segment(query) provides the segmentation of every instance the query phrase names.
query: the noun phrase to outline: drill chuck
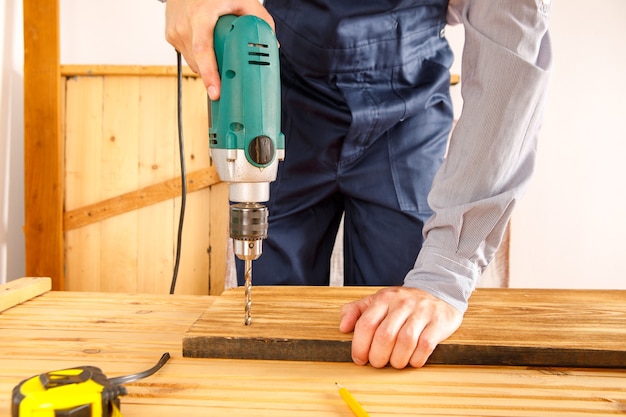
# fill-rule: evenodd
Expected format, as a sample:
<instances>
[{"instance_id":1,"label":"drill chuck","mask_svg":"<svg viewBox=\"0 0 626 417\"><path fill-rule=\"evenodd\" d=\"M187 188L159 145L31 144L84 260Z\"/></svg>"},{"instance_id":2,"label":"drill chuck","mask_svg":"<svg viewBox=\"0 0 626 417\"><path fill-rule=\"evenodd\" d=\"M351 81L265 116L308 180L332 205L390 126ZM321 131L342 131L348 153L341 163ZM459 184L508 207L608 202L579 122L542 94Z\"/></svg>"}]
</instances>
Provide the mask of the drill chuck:
<instances>
[{"instance_id":1,"label":"drill chuck","mask_svg":"<svg viewBox=\"0 0 626 417\"><path fill-rule=\"evenodd\" d=\"M237 203L230 206L230 235L234 242L234 251L236 256L243 260L255 260L262 254L262 240L267 237L268 227L268 210L266 206L258 203Z\"/></svg>"}]
</instances>

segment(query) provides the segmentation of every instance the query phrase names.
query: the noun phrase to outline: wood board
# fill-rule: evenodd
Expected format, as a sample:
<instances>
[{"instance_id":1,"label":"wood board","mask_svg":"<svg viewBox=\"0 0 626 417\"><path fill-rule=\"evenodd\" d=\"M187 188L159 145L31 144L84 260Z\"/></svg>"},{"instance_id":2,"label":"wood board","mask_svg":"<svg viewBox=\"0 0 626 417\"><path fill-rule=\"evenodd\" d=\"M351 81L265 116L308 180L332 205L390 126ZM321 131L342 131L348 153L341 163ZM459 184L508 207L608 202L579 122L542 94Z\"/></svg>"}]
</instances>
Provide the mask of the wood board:
<instances>
[{"instance_id":1,"label":"wood board","mask_svg":"<svg viewBox=\"0 0 626 417\"><path fill-rule=\"evenodd\" d=\"M8 309L51 290L51 278L47 277L23 277L7 283L0 286L0 313Z\"/></svg>"},{"instance_id":2,"label":"wood board","mask_svg":"<svg viewBox=\"0 0 626 417\"><path fill-rule=\"evenodd\" d=\"M437 347L427 363L433 364L459 364L586 367L626 367L626 291L614 290L481 289L474 292L462 325L452 336ZM343 304L373 293L377 288L365 287L253 287L253 324L248 326L243 325L244 309L244 288L230 289L218 298L187 331L183 340L183 356L187 357L345 362L351 361L351 334L343 334L338 330L340 311Z\"/></svg>"}]
</instances>

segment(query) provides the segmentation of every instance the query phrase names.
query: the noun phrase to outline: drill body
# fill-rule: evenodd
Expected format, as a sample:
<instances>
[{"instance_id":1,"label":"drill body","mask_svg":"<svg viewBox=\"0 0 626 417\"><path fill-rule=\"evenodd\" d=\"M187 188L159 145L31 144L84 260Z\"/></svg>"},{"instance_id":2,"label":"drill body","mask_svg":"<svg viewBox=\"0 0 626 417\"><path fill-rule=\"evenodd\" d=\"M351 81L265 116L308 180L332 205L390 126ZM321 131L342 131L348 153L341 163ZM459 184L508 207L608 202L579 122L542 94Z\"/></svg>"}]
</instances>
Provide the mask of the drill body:
<instances>
[{"instance_id":1,"label":"drill body","mask_svg":"<svg viewBox=\"0 0 626 417\"><path fill-rule=\"evenodd\" d=\"M209 131L209 141L212 159L221 180L229 183L230 215L230 235L233 240L235 255L245 262L246 292L246 324L250 324L250 300L252 264L262 253L262 240L266 238L268 226L268 209L263 203L269 200L269 183L276 179L278 162L284 158L284 136L280 129L280 73L277 40L270 26L263 20L254 16L240 16L226 15L218 20L214 33L214 46L222 84L220 99L211 102L211 125Z\"/></svg>"}]
</instances>

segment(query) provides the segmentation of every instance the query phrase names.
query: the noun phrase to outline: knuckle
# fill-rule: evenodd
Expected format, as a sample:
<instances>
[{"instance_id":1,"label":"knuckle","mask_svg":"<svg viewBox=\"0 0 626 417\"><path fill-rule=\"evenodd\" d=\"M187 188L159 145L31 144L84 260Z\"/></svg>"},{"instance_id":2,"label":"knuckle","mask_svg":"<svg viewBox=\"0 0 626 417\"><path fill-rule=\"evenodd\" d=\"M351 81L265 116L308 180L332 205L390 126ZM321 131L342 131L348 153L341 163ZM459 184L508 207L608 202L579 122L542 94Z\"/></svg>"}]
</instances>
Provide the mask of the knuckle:
<instances>
[{"instance_id":1,"label":"knuckle","mask_svg":"<svg viewBox=\"0 0 626 417\"><path fill-rule=\"evenodd\" d=\"M399 297L396 302L398 307L399 308L403 310L408 311L415 310L417 303L415 299L410 297Z\"/></svg>"},{"instance_id":2,"label":"knuckle","mask_svg":"<svg viewBox=\"0 0 626 417\"><path fill-rule=\"evenodd\" d=\"M429 355L433 352L436 347L438 343L438 341L430 336L422 334L419 339L418 345L418 349L422 352L423 352L427 355Z\"/></svg>"},{"instance_id":3,"label":"knuckle","mask_svg":"<svg viewBox=\"0 0 626 417\"><path fill-rule=\"evenodd\" d=\"M194 55L203 54L207 52L209 48L209 46L206 42L197 40L198 39L194 39L191 46L192 46L191 50Z\"/></svg>"},{"instance_id":4,"label":"knuckle","mask_svg":"<svg viewBox=\"0 0 626 417\"><path fill-rule=\"evenodd\" d=\"M357 323L359 330L369 332L376 328L378 326L378 322L375 318L368 315L362 315L359 319Z\"/></svg>"},{"instance_id":5,"label":"knuckle","mask_svg":"<svg viewBox=\"0 0 626 417\"><path fill-rule=\"evenodd\" d=\"M396 336L394 329L386 325L382 324L377 328L376 333L376 335L375 335L378 340L384 343L389 343L389 341L394 340Z\"/></svg>"},{"instance_id":6,"label":"knuckle","mask_svg":"<svg viewBox=\"0 0 626 417\"><path fill-rule=\"evenodd\" d=\"M417 342L419 335L415 327L413 326L404 326L399 333L397 337L397 344L404 346L415 346Z\"/></svg>"},{"instance_id":7,"label":"knuckle","mask_svg":"<svg viewBox=\"0 0 626 417\"><path fill-rule=\"evenodd\" d=\"M175 43L179 38L179 34L175 26L174 25L170 25L166 27L165 33L165 37L167 41L171 43Z\"/></svg>"}]
</instances>

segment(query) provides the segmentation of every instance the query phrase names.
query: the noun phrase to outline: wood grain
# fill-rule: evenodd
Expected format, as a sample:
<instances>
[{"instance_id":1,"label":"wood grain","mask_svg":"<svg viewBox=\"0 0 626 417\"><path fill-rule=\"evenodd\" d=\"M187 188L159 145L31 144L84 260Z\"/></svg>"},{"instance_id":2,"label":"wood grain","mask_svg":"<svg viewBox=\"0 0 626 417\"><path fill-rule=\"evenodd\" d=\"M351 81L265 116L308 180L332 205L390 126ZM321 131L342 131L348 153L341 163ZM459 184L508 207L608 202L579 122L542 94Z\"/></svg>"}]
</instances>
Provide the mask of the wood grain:
<instances>
[{"instance_id":1,"label":"wood grain","mask_svg":"<svg viewBox=\"0 0 626 417\"><path fill-rule=\"evenodd\" d=\"M64 132L65 136L65 204L64 223L68 223L67 216L77 207L88 205L101 199L102 183L107 180L103 177L101 164L94 162L101 159L103 144L102 138L103 106L104 91L102 79L93 77L84 77L65 80L64 90L65 114ZM96 255L102 252L101 240L102 224L93 223L67 233L67 226L63 224L65 249L64 290L85 291L101 288L101 257Z\"/></svg>"},{"instance_id":2,"label":"wood grain","mask_svg":"<svg viewBox=\"0 0 626 417\"><path fill-rule=\"evenodd\" d=\"M62 231L63 201L63 144L61 132L61 112L59 59L60 55L59 6L58 1L25 0L23 4L24 24L24 203L25 222L24 226L25 244L26 274L30 276L47 276L52 278L52 288L63 289L63 235Z\"/></svg>"},{"instance_id":3,"label":"wood grain","mask_svg":"<svg viewBox=\"0 0 626 417\"><path fill-rule=\"evenodd\" d=\"M145 207L180 196L181 184L181 178L177 177L111 198L100 201L96 203L65 212L64 217L64 230L70 230L94 223L134 210ZM206 188L219 183L219 178L213 167L209 167L187 174L187 192L192 192Z\"/></svg>"},{"instance_id":4,"label":"wood grain","mask_svg":"<svg viewBox=\"0 0 626 417\"><path fill-rule=\"evenodd\" d=\"M98 366L109 378L149 369L164 352L170 352L172 358L160 371L148 378L127 385L128 395L121 397L123 415L136 417L203 416L308 417L353 416L336 392L335 381L347 387L372 416L428 416L465 417L471 416L544 417L570 417L623 415L626 410L626 370L493 366L464 366L428 365L423 368L398 370L388 367L381 369L344 362L275 361L184 358L179 349L185 332L218 297L202 296L68 292L52 291L8 310L0 315L0 416L11 415L11 390L22 380L46 371L86 365Z\"/></svg>"},{"instance_id":5,"label":"wood grain","mask_svg":"<svg viewBox=\"0 0 626 417\"><path fill-rule=\"evenodd\" d=\"M51 279L47 277L23 277L2 285L0 285L0 313L8 309L46 292L51 290Z\"/></svg>"},{"instance_id":6,"label":"wood grain","mask_svg":"<svg viewBox=\"0 0 626 417\"><path fill-rule=\"evenodd\" d=\"M179 277L176 286L176 294L209 294L210 282L214 277L209 277L209 265L210 231L214 226L213 219L209 217L211 201L213 197L211 186L189 194L187 196L185 219L186 223L183 232L183 239ZM212 172L211 177L207 176L201 181L197 177L198 185L202 182L207 185L212 185L218 183L218 176L211 166L209 145L207 139L208 119L207 96L200 78L185 78L183 82L183 88L188 92L183 107L183 123L185 130L185 150L187 171L192 173L204 168L208 168L208 172ZM175 213L180 213L181 198L174 199ZM228 211L228 199L222 201L222 210ZM223 258L224 268L226 262Z\"/></svg>"},{"instance_id":7,"label":"wood grain","mask_svg":"<svg viewBox=\"0 0 626 417\"><path fill-rule=\"evenodd\" d=\"M429 363L452 364L601 367L625 367L626 361L626 291L577 290L478 289L473 295L463 323L456 333L439 345L431 357ZM188 330L183 341L183 355L190 357L203 357L321 361L351 361L350 349L352 335L338 332L340 308L344 304L376 291L366 287L253 287L253 323L250 327L243 324L243 289L239 288L226 291Z\"/></svg>"},{"instance_id":8,"label":"wood grain","mask_svg":"<svg viewBox=\"0 0 626 417\"><path fill-rule=\"evenodd\" d=\"M82 155L83 158L88 158L91 164L99 164L102 176L101 187L101 197L107 199L123 193L138 189L139 172L138 167L139 156L140 94L140 78L132 76L103 77L102 131L100 138L102 149L101 154L96 159L91 155ZM100 237L101 247L100 257L102 265L100 287L103 291L122 292L138 292L138 265L136 261L138 256L138 211L133 211L103 220Z\"/></svg>"},{"instance_id":9,"label":"wood grain","mask_svg":"<svg viewBox=\"0 0 626 417\"><path fill-rule=\"evenodd\" d=\"M211 223L209 230L209 239L210 245L208 250L209 254L209 294L214 295L219 295L224 291L227 272L227 266L229 262L233 263L234 255L228 251L230 245L232 249L232 243L229 238L230 234L229 225L230 225L228 204L229 192L229 185L225 181L211 186L210 191L210 203L208 215Z\"/></svg>"},{"instance_id":10,"label":"wood grain","mask_svg":"<svg viewBox=\"0 0 626 417\"><path fill-rule=\"evenodd\" d=\"M171 87L173 83L165 82L162 77L149 77L143 76L139 78L139 121L137 134L139 143L138 162L138 190L125 195L134 194L132 199L119 198L120 208L139 210L137 235L149 238L138 238L137 257L137 291L141 293L167 293L173 269L170 262L175 249L175 227L159 227L159 234L155 234L155 225L163 224L166 219L172 219L176 217L171 199L180 196L181 182L180 178L174 178L180 173L173 162L178 154L175 140L158 140L163 132L168 132L171 138L176 137L176 119L172 117L161 117L158 123L154 120L156 115L164 114L172 115L176 113L176 89ZM153 187L154 184L170 185L161 190L153 192L148 191L145 187ZM161 200L156 203L151 201L148 206L141 203L146 199L150 200L156 195L162 195ZM132 206L123 204L133 202ZM147 253L151 256L140 256ZM169 190L169 194L164 193Z\"/></svg>"},{"instance_id":11,"label":"wood grain","mask_svg":"<svg viewBox=\"0 0 626 417\"><path fill-rule=\"evenodd\" d=\"M177 81L170 67L86 66L82 68L64 68L65 128L65 208L63 228L65 243L65 290L168 293L174 267L181 202L180 162L177 132ZM228 211L227 185L221 183L211 163L207 138L208 117L206 93L200 77L184 77L182 102L187 188L187 201L183 235L182 254L176 293L188 294L220 293L223 289L223 280L226 262L224 246L228 236L227 223L221 222Z\"/></svg>"},{"instance_id":12,"label":"wood grain","mask_svg":"<svg viewBox=\"0 0 626 417\"><path fill-rule=\"evenodd\" d=\"M93 65L71 65L65 64L60 66L61 75L65 77L84 76L145 76L158 76L177 77L177 66L126 65L103 65L99 64ZM195 73L187 66L182 67L184 77L198 78L200 76Z\"/></svg>"}]
</instances>

